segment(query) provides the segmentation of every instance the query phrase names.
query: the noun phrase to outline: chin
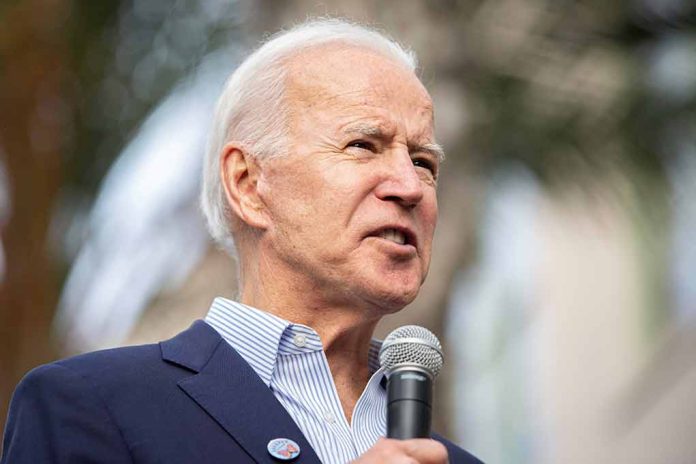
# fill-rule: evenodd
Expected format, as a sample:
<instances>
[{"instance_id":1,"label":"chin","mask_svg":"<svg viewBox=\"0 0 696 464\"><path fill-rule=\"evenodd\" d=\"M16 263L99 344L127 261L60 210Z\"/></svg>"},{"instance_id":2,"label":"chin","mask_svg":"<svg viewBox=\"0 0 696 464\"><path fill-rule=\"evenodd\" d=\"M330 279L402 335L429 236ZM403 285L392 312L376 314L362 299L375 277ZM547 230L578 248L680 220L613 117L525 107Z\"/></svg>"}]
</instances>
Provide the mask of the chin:
<instances>
[{"instance_id":1,"label":"chin","mask_svg":"<svg viewBox=\"0 0 696 464\"><path fill-rule=\"evenodd\" d=\"M411 264L397 269L380 267L368 268L363 268L363 272L358 279L353 281L353 288L360 296L361 300L367 302L381 313L386 314L397 312L413 301L417 297L424 279L424 274L421 267Z\"/></svg>"},{"instance_id":2,"label":"chin","mask_svg":"<svg viewBox=\"0 0 696 464\"><path fill-rule=\"evenodd\" d=\"M405 286L397 284L383 288L374 294L372 299L379 308L386 313L391 313L398 312L413 301L419 293L420 287L420 283L417 285L411 285Z\"/></svg>"}]
</instances>

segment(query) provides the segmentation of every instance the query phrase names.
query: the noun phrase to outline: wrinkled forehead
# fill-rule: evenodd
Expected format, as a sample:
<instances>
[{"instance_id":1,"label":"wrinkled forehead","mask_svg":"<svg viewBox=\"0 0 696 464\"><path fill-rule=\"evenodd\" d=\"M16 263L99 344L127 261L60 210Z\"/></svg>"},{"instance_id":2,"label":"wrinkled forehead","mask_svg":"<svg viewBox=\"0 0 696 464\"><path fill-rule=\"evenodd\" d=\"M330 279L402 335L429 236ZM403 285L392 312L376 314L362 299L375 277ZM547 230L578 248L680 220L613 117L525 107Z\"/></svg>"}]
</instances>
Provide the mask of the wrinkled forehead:
<instances>
[{"instance_id":1,"label":"wrinkled forehead","mask_svg":"<svg viewBox=\"0 0 696 464\"><path fill-rule=\"evenodd\" d=\"M292 135L307 141L307 137L338 140L345 135L345 128L357 124L368 125L379 131L388 139L395 138L418 144L434 142L433 113L432 102L428 93L413 71L404 65L376 51L362 47L334 43L306 50L294 57L287 67L285 95L289 116L287 121Z\"/></svg>"},{"instance_id":2,"label":"wrinkled forehead","mask_svg":"<svg viewBox=\"0 0 696 464\"><path fill-rule=\"evenodd\" d=\"M298 52L289 58L287 63L286 94L291 104L298 104L306 109L329 104L336 101L342 101L347 104L398 102L417 108L428 109L432 114L432 101L427 91L413 71L404 64L376 50L361 46L337 42L312 47Z\"/></svg>"}]
</instances>

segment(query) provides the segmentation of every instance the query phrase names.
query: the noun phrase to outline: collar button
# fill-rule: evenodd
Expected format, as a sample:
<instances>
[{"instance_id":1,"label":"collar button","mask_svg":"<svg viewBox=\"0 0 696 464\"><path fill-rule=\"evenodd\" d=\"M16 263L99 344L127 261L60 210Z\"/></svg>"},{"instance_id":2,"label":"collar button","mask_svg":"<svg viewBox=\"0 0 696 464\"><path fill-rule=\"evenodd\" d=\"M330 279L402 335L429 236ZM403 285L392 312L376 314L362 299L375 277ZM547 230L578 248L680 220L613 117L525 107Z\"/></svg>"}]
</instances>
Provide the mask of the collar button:
<instances>
[{"instance_id":1,"label":"collar button","mask_svg":"<svg viewBox=\"0 0 696 464\"><path fill-rule=\"evenodd\" d=\"M293 337L293 342L297 347L301 348L306 346L307 340L305 335L301 334L298 334Z\"/></svg>"}]
</instances>

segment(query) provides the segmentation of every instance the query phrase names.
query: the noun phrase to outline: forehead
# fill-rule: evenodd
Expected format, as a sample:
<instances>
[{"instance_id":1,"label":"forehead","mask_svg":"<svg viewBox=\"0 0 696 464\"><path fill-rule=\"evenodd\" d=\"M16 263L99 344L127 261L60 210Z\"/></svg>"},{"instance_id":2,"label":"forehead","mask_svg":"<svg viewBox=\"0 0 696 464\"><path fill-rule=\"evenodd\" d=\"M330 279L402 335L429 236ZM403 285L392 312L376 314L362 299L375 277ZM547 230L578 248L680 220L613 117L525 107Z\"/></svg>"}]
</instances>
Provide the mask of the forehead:
<instances>
[{"instance_id":1,"label":"forehead","mask_svg":"<svg viewBox=\"0 0 696 464\"><path fill-rule=\"evenodd\" d=\"M369 124L378 125L383 132L391 132L398 129L406 129L410 132L431 132L433 115L432 102L429 95L414 73L404 65L376 51L352 45L334 43L311 48L295 55L288 64L286 96L294 119L307 115L331 117L341 128L362 123L364 127Z\"/></svg>"}]
</instances>

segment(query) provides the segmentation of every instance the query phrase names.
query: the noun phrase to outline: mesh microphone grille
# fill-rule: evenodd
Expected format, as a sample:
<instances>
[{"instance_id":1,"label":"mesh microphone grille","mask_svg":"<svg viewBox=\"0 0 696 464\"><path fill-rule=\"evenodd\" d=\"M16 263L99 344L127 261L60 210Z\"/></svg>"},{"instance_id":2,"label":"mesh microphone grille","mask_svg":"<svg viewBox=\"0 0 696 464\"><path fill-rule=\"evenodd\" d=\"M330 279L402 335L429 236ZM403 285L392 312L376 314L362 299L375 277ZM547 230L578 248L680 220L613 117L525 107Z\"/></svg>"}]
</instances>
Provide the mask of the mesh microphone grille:
<instances>
[{"instance_id":1,"label":"mesh microphone grille","mask_svg":"<svg viewBox=\"0 0 696 464\"><path fill-rule=\"evenodd\" d=\"M428 330L422 327L414 325L408 325L396 329L389 334L384 341L379 356L381 365L388 371L401 366L414 366L422 368L432 373L433 378L438 375L443 365L442 347L436 336Z\"/></svg>"}]
</instances>

